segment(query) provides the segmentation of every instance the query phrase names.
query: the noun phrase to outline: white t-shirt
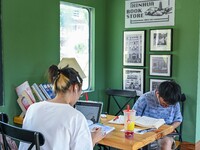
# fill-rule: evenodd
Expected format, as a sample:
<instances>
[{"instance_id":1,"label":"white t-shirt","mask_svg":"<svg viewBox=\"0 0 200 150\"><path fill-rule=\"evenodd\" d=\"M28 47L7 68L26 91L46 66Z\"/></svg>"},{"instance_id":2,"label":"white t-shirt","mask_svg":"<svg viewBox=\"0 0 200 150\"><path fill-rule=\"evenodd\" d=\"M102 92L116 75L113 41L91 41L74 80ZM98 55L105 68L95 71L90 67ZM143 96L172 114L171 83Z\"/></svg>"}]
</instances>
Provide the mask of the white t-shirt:
<instances>
[{"instance_id":1,"label":"white t-shirt","mask_svg":"<svg viewBox=\"0 0 200 150\"><path fill-rule=\"evenodd\" d=\"M28 109L25 117L23 123L23 128L26 129L38 131L42 133L44 135L45 141L44 145L40 148L43 150L93 150L93 147L91 135L87 122L84 116L78 111L68 104L52 103L53 102L42 101L44 102L39 102L31 105ZM19 150L26 150L29 145L24 143L20 143Z\"/></svg>"}]
</instances>

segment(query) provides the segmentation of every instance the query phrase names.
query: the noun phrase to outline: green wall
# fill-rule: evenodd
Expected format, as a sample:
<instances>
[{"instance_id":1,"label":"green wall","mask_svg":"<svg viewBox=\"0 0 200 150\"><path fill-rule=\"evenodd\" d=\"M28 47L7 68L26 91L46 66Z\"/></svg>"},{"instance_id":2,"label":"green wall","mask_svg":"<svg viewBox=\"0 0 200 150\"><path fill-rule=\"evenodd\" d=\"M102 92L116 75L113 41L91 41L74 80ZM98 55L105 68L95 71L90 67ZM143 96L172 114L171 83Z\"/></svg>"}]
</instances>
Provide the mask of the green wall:
<instances>
[{"instance_id":1,"label":"green wall","mask_svg":"<svg viewBox=\"0 0 200 150\"><path fill-rule=\"evenodd\" d=\"M200 119L200 78L199 80L200 74L200 65L199 65L198 65L198 79L197 84L198 82L197 86L197 90L198 88L197 93L197 99L198 97L197 101L197 105L195 106L197 106L197 110L196 115L197 113L196 120L196 125L197 126L196 130L197 128L196 133L196 139L199 139L200 139L200 134L199 130L200 122L199 117ZM200 29L199 32L199 46L198 51L200 52ZM197 63L200 64L200 53L199 52L198 55L199 58L198 61L199 62ZM200 15L199 16L199 27L200 25ZM199 4L199 8L200 10L200 6ZM200 14L200 12L198 13ZM195 140L197 141L199 140Z\"/></svg>"},{"instance_id":2,"label":"green wall","mask_svg":"<svg viewBox=\"0 0 200 150\"><path fill-rule=\"evenodd\" d=\"M197 86L198 73L199 33L199 10L200 2L197 0L191 1L183 1L177 0L176 5L175 26L171 27L173 30L173 50L171 53L173 56L172 65L172 75L171 79L176 80L181 86L183 91L186 95L187 99L184 116L183 133L183 140L191 142L196 142L200 140L199 134L197 134L200 123L199 125L196 121L197 119L197 113L199 110L197 103ZM107 22L106 26L107 36L107 63L108 67L106 68L107 78L106 87L122 88L122 79L123 57L122 53L123 49L123 32L126 30L146 30L146 62L144 67L131 67L134 68L141 68L145 69L145 91L149 91L149 79L154 77L149 75L149 54L155 54L155 52L149 52L149 29L166 28L170 27L163 27L141 28L133 28L125 29L124 21L125 1L113 0L107 2Z\"/></svg>"},{"instance_id":3,"label":"green wall","mask_svg":"<svg viewBox=\"0 0 200 150\"><path fill-rule=\"evenodd\" d=\"M60 1L56 0L36 0L32 1L28 0L20 0L16 1L8 0L2 0L3 24L3 55L4 97L4 106L0 107L0 111L8 113L11 124L13 120L13 117L20 114L20 109L16 101L18 99L14 88L26 80L28 80L31 86L34 82L38 83L45 82L47 78L46 75L47 70L50 65L59 63L59 50L60 46L59 42L59 5ZM76 3L83 4L95 8L95 40L95 50L94 63L95 81L99 84L95 84L95 91L90 94L90 99L102 101L104 96L105 80L105 65L104 58L106 50L105 47L105 2L102 0L98 2L92 1L88 1L76 0ZM100 78L102 82L98 82ZM74 0L70 1L74 3Z\"/></svg>"},{"instance_id":4,"label":"green wall","mask_svg":"<svg viewBox=\"0 0 200 150\"><path fill-rule=\"evenodd\" d=\"M17 1L7 0L2 0L2 6L3 22L2 27L3 33L3 64L4 100L5 104L0 110L8 113L11 123L13 117L20 114L20 109L16 102L17 96L14 88L26 80L28 80L31 85L35 82L39 83L46 79L45 74L49 65L59 62L59 2L55 1L48 2L47 0L42 1L42 2L38 0L34 1L29 1L21 0Z\"/></svg>"},{"instance_id":5,"label":"green wall","mask_svg":"<svg viewBox=\"0 0 200 150\"><path fill-rule=\"evenodd\" d=\"M10 0L2 0L3 26L3 53L4 97L5 105L0 107L0 111L8 113L11 123L13 117L21 113L16 101L17 97L15 91L15 87L27 79L31 85L35 82L40 83L45 81L47 68L52 64L58 64L59 60L59 0L36 0L32 1L28 0L20 0L16 1ZM149 91L149 80L152 76L149 76L149 54L155 54L149 51L149 30L154 28L146 28L124 29L124 12L125 2L121 0L95 0L65 0L68 2L73 2L78 4L85 5L95 8L95 53L94 57L95 77L95 91L89 94L90 100L105 101L105 97L104 90L109 87L114 88L122 88L122 68L123 32L126 30L146 30L146 57L145 70L145 91ZM200 35L199 31L200 23L200 0L186 1L176 0L176 5L175 26L173 27L173 51L170 53L173 55L172 78L176 80L182 87L183 92L187 95L187 99L184 116L183 133L183 140L194 143L200 140L200 134L199 130L200 124L198 120L200 110L199 105L199 88L200 82L198 78L200 75L198 63L199 61L199 51Z\"/></svg>"}]
</instances>

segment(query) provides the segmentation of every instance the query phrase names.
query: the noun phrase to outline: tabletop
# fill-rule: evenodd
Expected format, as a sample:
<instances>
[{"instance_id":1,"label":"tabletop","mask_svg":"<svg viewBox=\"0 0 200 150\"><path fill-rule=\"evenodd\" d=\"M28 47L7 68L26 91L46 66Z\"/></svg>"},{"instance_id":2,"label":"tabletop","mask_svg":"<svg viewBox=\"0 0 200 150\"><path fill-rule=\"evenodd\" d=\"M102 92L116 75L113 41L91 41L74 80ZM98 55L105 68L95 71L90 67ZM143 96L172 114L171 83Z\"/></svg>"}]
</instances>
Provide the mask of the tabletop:
<instances>
[{"instance_id":1,"label":"tabletop","mask_svg":"<svg viewBox=\"0 0 200 150\"><path fill-rule=\"evenodd\" d=\"M108 121L114 118L116 116L109 115L108 114L106 118L101 118L101 123L106 124L104 125L114 126L115 128L115 130L108 134L105 138L100 141L99 140L99 144L112 147L119 149L132 150L136 150L145 146L152 142L165 136L172 132L174 130L172 126L168 125L163 125L156 130L142 134L137 134L135 133L133 138L131 139L129 139L125 138L124 133L125 132L121 131L123 129L123 125L115 124L108 123Z\"/></svg>"}]
</instances>

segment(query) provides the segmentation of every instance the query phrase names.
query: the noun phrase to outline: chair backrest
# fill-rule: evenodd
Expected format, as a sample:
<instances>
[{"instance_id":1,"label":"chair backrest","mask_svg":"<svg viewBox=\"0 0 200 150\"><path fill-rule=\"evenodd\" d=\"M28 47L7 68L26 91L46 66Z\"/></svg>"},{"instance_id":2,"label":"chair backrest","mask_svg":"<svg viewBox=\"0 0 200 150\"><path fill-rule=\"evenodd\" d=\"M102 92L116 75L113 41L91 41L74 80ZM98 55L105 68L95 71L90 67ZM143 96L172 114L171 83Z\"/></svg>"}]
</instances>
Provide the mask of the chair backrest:
<instances>
[{"instance_id":1,"label":"chair backrest","mask_svg":"<svg viewBox=\"0 0 200 150\"><path fill-rule=\"evenodd\" d=\"M181 112L184 120L184 102L186 101L186 97L184 93L182 94L181 95L180 103L181 107ZM180 124L179 131L178 131L180 135L179 137L179 141L183 142L182 141L182 130L183 122Z\"/></svg>"},{"instance_id":2,"label":"chair backrest","mask_svg":"<svg viewBox=\"0 0 200 150\"><path fill-rule=\"evenodd\" d=\"M13 139L30 144L29 148L27 149L33 149L31 148L35 145L36 150L39 150L42 145L44 144L45 140L43 134L39 132L28 130L23 129L0 121L0 131L3 137L3 142L4 148L5 150L9 150L10 148L6 139L6 136L11 137L9 138Z\"/></svg>"},{"instance_id":3,"label":"chair backrest","mask_svg":"<svg viewBox=\"0 0 200 150\"><path fill-rule=\"evenodd\" d=\"M121 90L119 89L108 89L107 88L106 93L108 96L108 102L107 109L107 113L109 113L110 106L111 100L111 98L113 98L117 105L119 109L117 113L113 115L117 115L116 116L121 112L123 115L123 109L125 109L126 105L130 103L128 102L132 102L130 101L133 100L133 104L135 103L137 96L137 95L136 91ZM124 101L124 103L122 107L119 103L119 101Z\"/></svg>"},{"instance_id":4,"label":"chair backrest","mask_svg":"<svg viewBox=\"0 0 200 150\"><path fill-rule=\"evenodd\" d=\"M169 136L173 136L177 137L178 135L178 141L182 142L182 130L183 122L182 120L182 122L179 127L175 129L177 131L170 134L169 135ZM186 101L186 97L184 93L182 95L181 93L181 98L179 102L180 102L181 111L182 117L183 115L183 119L184 121L184 102Z\"/></svg>"},{"instance_id":5,"label":"chair backrest","mask_svg":"<svg viewBox=\"0 0 200 150\"><path fill-rule=\"evenodd\" d=\"M0 121L7 123L8 123L9 119L8 121L8 115L4 113L0 113Z\"/></svg>"}]
</instances>

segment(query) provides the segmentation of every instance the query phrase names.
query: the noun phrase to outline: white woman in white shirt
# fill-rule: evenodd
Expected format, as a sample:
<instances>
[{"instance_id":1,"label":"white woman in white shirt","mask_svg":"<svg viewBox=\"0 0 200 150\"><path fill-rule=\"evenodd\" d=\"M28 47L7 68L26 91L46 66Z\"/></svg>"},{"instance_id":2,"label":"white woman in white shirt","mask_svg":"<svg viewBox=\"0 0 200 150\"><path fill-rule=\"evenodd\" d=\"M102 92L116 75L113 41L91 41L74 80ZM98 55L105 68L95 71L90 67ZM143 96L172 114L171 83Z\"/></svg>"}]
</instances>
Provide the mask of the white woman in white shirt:
<instances>
[{"instance_id":1,"label":"white woman in white shirt","mask_svg":"<svg viewBox=\"0 0 200 150\"><path fill-rule=\"evenodd\" d=\"M100 140L106 136L103 134L101 129L95 129L95 131L91 133L88 127L87 121L84 116L80 112L73 108L74 104L76 103L80 96L82 91L82 79L77 71L67 66L62 69L58 69L57 65L53 65L49 67L49 78L53 85L54 90L56 97L50 100L36 103L31 105L27 111L23 124L23 128L38 131L44 135L45 141L44 145L40 148L43 150L93 150L93 146ZM27 150L28 144L20 143L19 149Z\"/></svg>"}]
</instances>

